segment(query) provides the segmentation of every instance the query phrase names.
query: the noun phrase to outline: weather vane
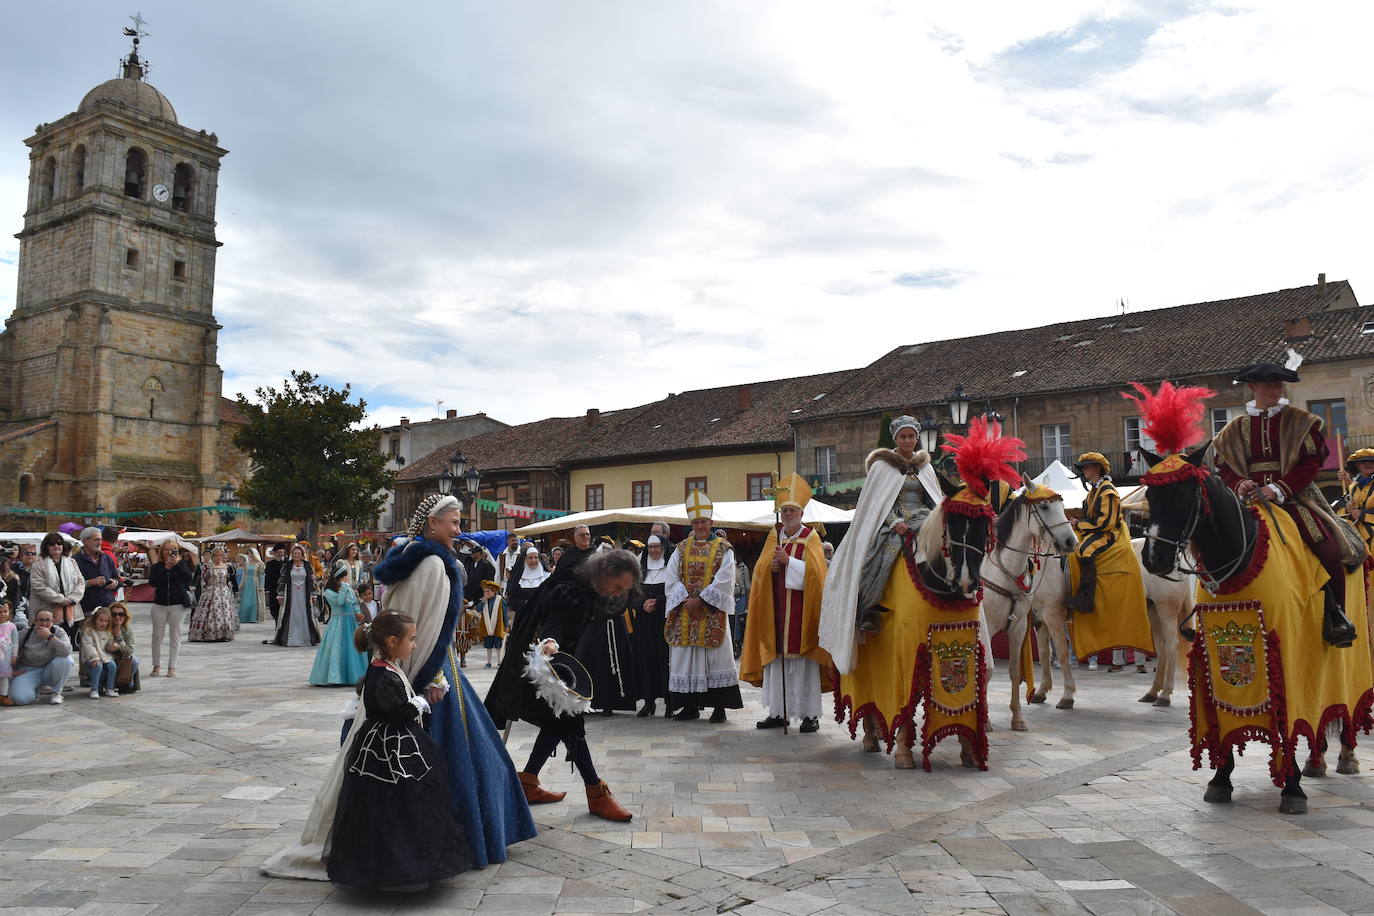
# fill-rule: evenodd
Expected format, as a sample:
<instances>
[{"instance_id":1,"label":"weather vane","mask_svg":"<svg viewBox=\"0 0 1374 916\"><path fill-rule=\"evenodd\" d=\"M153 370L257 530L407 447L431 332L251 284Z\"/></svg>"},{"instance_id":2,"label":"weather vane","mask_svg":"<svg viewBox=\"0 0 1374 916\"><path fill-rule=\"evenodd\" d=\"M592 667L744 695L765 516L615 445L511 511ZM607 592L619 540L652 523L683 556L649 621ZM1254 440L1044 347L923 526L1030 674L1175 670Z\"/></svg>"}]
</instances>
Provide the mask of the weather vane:
<instances>
[{"instance_id":1,"label":"weather vane","mask_svg":"<svg viewBox=\"0 0 1374 916\"><path fill-rule=\"evenodd\" d=\"M135 15L128 17L134 26L123 28L123 34L132 39L132 48L128 57L120 62L124 77L140 78L146 74L149 65L140 60L138 52L141 38L148 37L149 33L142 27L148 22L142 18L140 10Z\"/></svg>"}]
</instances>

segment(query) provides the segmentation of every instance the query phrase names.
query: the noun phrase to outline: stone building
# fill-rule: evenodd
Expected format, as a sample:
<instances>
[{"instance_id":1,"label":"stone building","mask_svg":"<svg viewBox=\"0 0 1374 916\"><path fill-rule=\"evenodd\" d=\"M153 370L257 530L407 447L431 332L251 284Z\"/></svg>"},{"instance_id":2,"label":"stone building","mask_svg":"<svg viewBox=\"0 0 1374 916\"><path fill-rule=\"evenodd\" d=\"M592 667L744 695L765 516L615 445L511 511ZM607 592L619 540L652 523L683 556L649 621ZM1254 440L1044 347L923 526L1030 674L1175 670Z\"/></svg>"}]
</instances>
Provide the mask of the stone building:
<instances>
[{"instance_id":1,"label":"stone building","mask_svg":"<svg viewBox=\"0 0 1374 916\"><path fill-rule=\"evenodd\" d=\"M232 402L222 398L213 300L216 254L216 191L221 158L226 154L215 134L181 125L169 99L147 82L136 44L120 75L88 91L74 112L39 127L25 142L30 150L29 194L20 239L16 304L0 337L0 506L118 512L213 505L222 484L246 477L246 459L232 447L232 432L242 420ZM132 524L209 529L216 520L187 513L146 517ZM12 513L0 520L5 528L51 528L58 520Z\"/></svg>"},{"instance_id":2,"label":"stone building","mask_svg":"<svg viewBox=\"0 0 1374 916\"><path fill-rule=\"evenodd\" d=\"M401 417L398 425L381 428L378 435L378 450L389 457L387 469L402 472L413 462L427 455L442 446L486 433L508 428L509 425L489 417L483 412L461 416L454 409L449 409L444 417L413 423L409 417ZM386 502L376 524L381 530L388 531L402 527L415 505L409 503L409 510L398 513L396 491L388 492Z\"/></svg>"},{"instance_id":3,"label":"stone building","mask_svg":"<svg viewBox=\"0 0 1374 916\"><path fill-rule=\"evenodd\" d=\"M1212 435L1242 408L1249 394L1231 381L1238 369L1258 361L1283 362L1290 347L1303 354L1302 381L1288 387L1291 402L1324 417L1329 437L1339 432L1352 449L1374 443L1374 307L1361 307L1348 281L1327 282L1323 273L1316 284L1237 298L898 347L852 375L824 400L809 404L793 419L799 472L826 486L834 503L853 502L865 472L864 460L875 445L883 416L905 413L949 427L948 397L958 385L972 401L970 415L993 411L1004 418L1004 430L1025 440L1029 459L1022 468L1033 475L1055 458L1067 463L1086 450L1102 451L1113 463L1115 478L1133 480L1143 472L1141 422L1134 404L1120 396L1132 380L1155 385L1163 378L1212 388L1218 395L1208 403L1207 432ZM1326 469L1336 468L1335 444Z\"/></svg>"}]
</instances>

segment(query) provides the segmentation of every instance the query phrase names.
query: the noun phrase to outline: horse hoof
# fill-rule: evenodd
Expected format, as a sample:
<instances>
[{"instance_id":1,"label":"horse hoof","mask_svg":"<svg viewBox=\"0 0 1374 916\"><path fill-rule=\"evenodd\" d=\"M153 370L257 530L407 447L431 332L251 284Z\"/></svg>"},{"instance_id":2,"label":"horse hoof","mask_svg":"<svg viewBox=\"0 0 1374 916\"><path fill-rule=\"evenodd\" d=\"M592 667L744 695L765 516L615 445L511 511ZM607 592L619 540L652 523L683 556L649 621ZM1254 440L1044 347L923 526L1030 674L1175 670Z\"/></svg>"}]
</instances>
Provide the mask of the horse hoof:
<instances>
[{"instance_id":1,"label":"horse hoof","mask_svg":"<svg viewBox=\"0 0 1374 916\"><path fill-rule=\"evenodd\" d=\"M1138 702L1145 703L1154 703L1158 698L1157 694L1148 693L1139 698Z\"/></svg>"},{"instance_id":2,"label":"horse hoof","mask_svg":"<svg viewBox=\"0 0 1374 916\"><path fill-rule=\"evenodd\" d=\"M967 753L961 753L960 758L961 767L976 769L978 768L978 764L972 755Z\"/></svg>"},{"instance_id":3,"label":"horse hoof","mask_svg":"<svg viewBox=\"0 0 1374 916\"><path fill-rule=\"evenodd\" d=\"M1046 702L1046 698L1045 695L1037 694L1032 694L1028 699L1028 703L1035 704L1042 704Z\"/></svg>"},{"instance_id":4,"label":"horse hoof","mask_svg":"<svg viewBox=\"0 0 1374 916\"><path fill-rule=\"evenodd\" d=\"M1327 773L1327 765L1323 762L1319 763L1309 759L1303 766L1302 773L1303 777L1324 777Z\"/></svg>"},{"instance_id":5,"label":"horse hoof","mask_svg":"<svg viewBox=\"0 0 1374 916\"><path fill-rule=\"evenodd\" d=\"M1074 708L1074 699L1070 697L1064 697L1056 704L1056 708L1061 709L1070 709Z\"/></svg>"},{"instance_id":6,"label":"horse hoof","mask_svg":"<svg viewBox=\"0 0 1374 916\"><path fill-rule=\"evenodd\" d=\"M1167 697L1160 697L1155 700L1153 706L1163 708L1171 706L1171 700Z\"/></svg>"},{"instance_id":7,"label":"horse hoof","mask_svg":"<svg viewBox=\"0 0 1374 916\"><path fill-rule=\"evenodd\" d=\"M1280 804L1278 809L1280 814L1301 815L1307 813L1307 799L1304 797L1288 796L1281 796Z\"/></svg>"},{"instance_id":8,"label":"horse hoof","mask_svg":"<svg viewBox=\"0 0 1374 916\"><path fill-rule=\"evenodd\" d=\"M1204 801L1208 803L1219 804L1224 804L1231 803L1232 799L1232 787L1227 785L1217 785L1209 784L1204 794Z\"/></svg>"},{"instance_id":9,"label":"horse hoof","mask_svg":"<svg viewBox=\"0 0 1374 916\"><path fill-rule=\"evenodd\" d=\"M1014 721L1011 726L1012 730L1017 731L1028 731L1028 727L1024 721Z\"/></svg>"},{"instance_id":10,"label":"horse hoof","mask_svg":"<svg viewBox=\"0 0 1374 916\"><path fill-rule=\"evenodd\" d=\"M1336 768L1337 773L1344 775L1351 775L1358 774L1360 770L1358 761L1353 759L1349 760L1339 759Z\"/></svg>"}]
</instances>

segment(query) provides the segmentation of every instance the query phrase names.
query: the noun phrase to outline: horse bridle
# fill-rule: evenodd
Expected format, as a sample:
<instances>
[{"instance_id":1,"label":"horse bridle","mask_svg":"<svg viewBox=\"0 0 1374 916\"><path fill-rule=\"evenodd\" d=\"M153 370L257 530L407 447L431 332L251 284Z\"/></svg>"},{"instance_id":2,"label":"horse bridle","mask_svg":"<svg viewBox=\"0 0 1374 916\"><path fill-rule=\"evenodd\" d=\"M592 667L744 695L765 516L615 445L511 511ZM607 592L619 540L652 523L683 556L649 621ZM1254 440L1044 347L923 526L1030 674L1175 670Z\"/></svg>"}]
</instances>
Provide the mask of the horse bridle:
<instances>
[{"instance_id":1,"label":"horse bridle","mask_svg":"<svg viewBox=\"0 0 1374 916\"><path fill-rule=\"evenodd\" d=\"M1214 575L1195 563L1185 561L1184 556L1200 523L1203 512L1205 482L1199 479L1197 492L1188 519L1177 540L1166 538L1154 533L1146 532L1147 541L1158 541L1172 546L1174 553L1173 569L1197 576L1199 580L1208 591L1215 595L1218 587L1238 571L1250 549L1244 526L1243 507L1238 497L1235 502L1241 536L1241 548L1235 559L1224 565L1225 573ZM1170 576L1155 574L1168 581L1181 581L1187 577L1174 578Z\"/></svg>"},{"instance_id":2,"label":"horse bridle","mask_svg":"<svg viewBox=\"0 0 1374 916\"><path fill-rule=\"evenodd\" d=\"M1011 601L1012 607L1008 614L1007 630L1015 619L1016 604L1022 597L1033 596L1037 590L1034 558L1058 557L1062 555L1057 551L1023 550L1000 542L995 549L987 555L988 561L997 569L1007 576L1020 591L1019 595L989 580L984 576L980 577L980 581L983 586ZM1032 584L1024 586L1020 586L1021 575L1013 573L997 558L997 552L1005 550L1024 555L1027 563L1027 573ZM1052 525L1045 521L1038 503L1028 503L1028 508L1044 534L1049 535L1057 528L1062 526L1073 530L1071 524L1066 520Z\"/></svg>"}]
</instances>

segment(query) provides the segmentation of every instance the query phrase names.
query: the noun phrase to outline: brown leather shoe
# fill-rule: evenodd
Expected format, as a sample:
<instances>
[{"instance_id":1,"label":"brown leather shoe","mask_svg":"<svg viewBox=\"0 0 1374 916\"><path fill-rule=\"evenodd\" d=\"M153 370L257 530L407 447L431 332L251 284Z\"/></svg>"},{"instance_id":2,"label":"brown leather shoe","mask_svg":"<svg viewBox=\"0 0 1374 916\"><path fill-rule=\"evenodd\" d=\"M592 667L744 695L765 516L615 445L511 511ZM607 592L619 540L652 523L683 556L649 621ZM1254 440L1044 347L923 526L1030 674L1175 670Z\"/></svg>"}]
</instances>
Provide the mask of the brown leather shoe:
<instances>
[{"instance_id":1,"label":"brown leather shoe","mask_svg":"<svg viewBox=\"0 0 1374 916\"><path fill-rule=\"evenodd\" d=\"M540 785L538 775L524 772L520 772L518 775L527 803L532 805L557 802L562 800L566 797L566 792L553 792L545 789Z\"/></svg>"},{"instance_id":2,"label":"brown leather shoe","mask_svg":"<svg viewBox=\"0 0 1374 916\"><path fill-rule=\"evenodd\" d=\"M589 811L596 816L612 821L624 822L632 820L633 815L616 801L607 784L603 780L596 785L590 785L586 787Z\"/></svg>"}]
</instances>

